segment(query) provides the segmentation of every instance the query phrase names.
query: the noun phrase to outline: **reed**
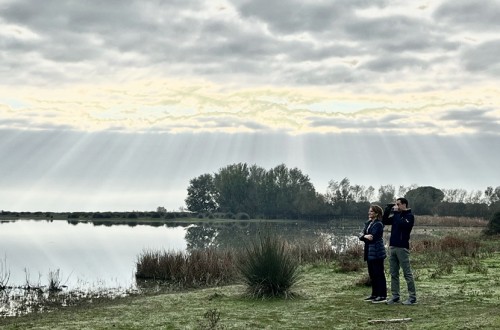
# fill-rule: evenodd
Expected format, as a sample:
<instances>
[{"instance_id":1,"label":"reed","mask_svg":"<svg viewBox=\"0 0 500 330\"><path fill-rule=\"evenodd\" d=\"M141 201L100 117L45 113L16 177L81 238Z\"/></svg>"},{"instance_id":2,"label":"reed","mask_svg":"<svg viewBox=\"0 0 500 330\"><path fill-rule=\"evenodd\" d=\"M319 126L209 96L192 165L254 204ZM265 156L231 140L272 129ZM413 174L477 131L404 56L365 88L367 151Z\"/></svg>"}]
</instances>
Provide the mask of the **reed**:
<instances>
[{"instance_id":1,"label":"reed","mask_svg":"<svg viewBox=\"0 0 500 330\"><path fill-rule=\"evenodd\" d=\"M48 288L49 292L57 292L62 290L62 275L60 271L60 269L54 270L56 271L49 270L49 274L48 275L49 281Z\"/></svg>"},{"instance_id":2,"label":"reed","mask_svg":"<svg viewBox=\"0 0 500 330\"><path fill-rule=\"evenodd\" d=\"M8 283L10 279L10 271L7 266L7 260L6 255L5 255L3 260L0 260L0 291L2 291L6 289L8 285Z\"/></svg>"},{"instance_id":3,"label":"reed","mask_svg":"<svg viewBox=\"0 0 500 330\"><path fill-rule=\"evenodd\" d=\"M148 280L163 281L184 287L213 286L232 282L236 277L236 271L234 264L235 254L233 250L218 250L214 248L209 248L201 250L194 250L188 253L184 252L162 251L144 251L138 258L136 265L136 278L140 280Z\"/></svg>"},{"instance_id":4,"label":"reed","mask_svg":"<svg viewBox=\"0 0 500 330\"><path fill-rule=\"evenodd\" d=\"M426 226L449 227L485 227L488 225L488 221L482 218L463 217L443 216L416 216L416 225L421 226Z\"/></svg>"}]
</instances>

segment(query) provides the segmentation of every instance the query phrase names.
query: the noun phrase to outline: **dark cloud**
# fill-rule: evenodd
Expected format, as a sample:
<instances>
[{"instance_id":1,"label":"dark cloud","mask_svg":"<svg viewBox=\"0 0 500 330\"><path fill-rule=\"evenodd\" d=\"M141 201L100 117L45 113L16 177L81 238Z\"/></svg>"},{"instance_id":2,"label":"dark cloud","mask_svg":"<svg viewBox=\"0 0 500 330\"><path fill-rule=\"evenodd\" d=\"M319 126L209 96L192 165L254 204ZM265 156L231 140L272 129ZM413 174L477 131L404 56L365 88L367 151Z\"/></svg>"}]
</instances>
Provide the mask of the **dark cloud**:
<instances>
[{"instance_id":1,"label":"dark cloud","mask_svg":"<svg viewBox=\"0 0 500 330\"><path fill-rule=\"evenodd\" d=\"M250 17L266 24L271 30L281 34L293 34L302 32L321 33L338 27L340 23L348 21L355 16L355 9L384 6L387 1L325 1L305 2L296 0L292 1L266 0L257 0L255 1L243 1L236 7L243 17Z\"/></svg>"},{"instance_id":2,"label":"dark cloud","mask_svg":"<svg viewBox=\"0 0 500 330\"><path fill-rule=\"evenodd\" d=\"M483 71L498 76L496 53L498 49L496 42L485 43L471 50L450 36L457 21L462 19L468 24L479 20L469 7L471 2L462 2L455 8L449 3L443 4L430 19L423 19L411 12L394 14L383 9L391 9L389 1L319 1L307 2L295 0L287 2L275 0L233 1L225 7L218 8L210 2L196 1L63 1L50 0L46 1L10 0L0 4L0 22L31 31L33 35L21 38L12 33L0 33L0 44L4 50L0 54L0 83L20 83L28 81L35 84L51 81L71 81L104 79L127 70L140 69L142 75L177 76L202 76L218 82L224 82L231 77L245 83L268 83L298 85L329 85L367 83L379 81L375 73L408 70L418 77L425 76L439 54L443 65L456 63L458 50L465 49L460 63L470 72ZM480 22L484 27L497 26L492 17L497 17L498 1L485 1L475 5L485 18ZM362 14L367 9L376 9L374 15Z\"/></svg>"},{"instance_id":3,"label":"dark cloud","mask_svg":"<svg viewBox=\"0 0 500 330\"><path fill-rule=\"evenodd\" d=\"M454 121L456 126L474 130L480 133L498 134L500 131L500 122L498 119L498 117L492 114L493 110L492 109L488 109L468 108L470 109L451 110L445 114L440 117L441 120Z\"/></svg>"},{"instance_id":4,"label":"dark cloud","mask_svg":"<svg viewBox=\"0 0 500 330\"><path fill-rule=\"evenodd\" d=\"M448 24L450 29L459 29L467 31L467 30L472 29L482 31L497 32L500 27L500 1L496 0L483 0L479 1L471 0L451 0L444 3L435 11L434 16L437 22L441 24Z\"/></svg>"},{"instance_id":5,"label":"dark cloud","mask_svg":"<svg viewBox=\"0 0 500 330\"><path fill-rule=\"evenodd\" d=\"M398 54L387 54L387 57L380 57L366 63L362 66L370 70L382 73L386 72L397 71L410 68L414 68L418 70L423 70L428 68L432 64L414 57L408 56L402 56Z\"/></svg>"},{"instance_id":6,"label":"dark cloud","mask_svg":"<svg viewBox=\"0 0 500 330\"><path fill-rule=\"evenodd\" d=\"M463 52L462 56L462 60L464 63L466 69L472 72L482 72L486 74L496 76L500 76L500 39L498 39L493 41L489 41L478 45L475 47L470 48Z\"/></svg>"}]
</instances>

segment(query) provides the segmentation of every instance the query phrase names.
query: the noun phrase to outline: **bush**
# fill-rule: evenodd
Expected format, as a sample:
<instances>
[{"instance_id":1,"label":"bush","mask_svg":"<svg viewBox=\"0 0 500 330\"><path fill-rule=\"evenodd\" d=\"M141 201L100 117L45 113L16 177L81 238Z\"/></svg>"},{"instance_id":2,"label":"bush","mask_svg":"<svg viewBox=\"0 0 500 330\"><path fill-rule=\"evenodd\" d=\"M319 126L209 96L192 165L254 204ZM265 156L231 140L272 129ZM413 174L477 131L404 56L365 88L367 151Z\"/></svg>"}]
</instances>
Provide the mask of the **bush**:
<instances>
[{"instance_id":1,"label":"bush","mask_svg":"<svg viewBox=\"0 0 500 330\"><path fill-rule=\"evenodd\" d=\"M354 272L358 271L363 268L363 248L360 244L355 246L350 247L345 251L340 253L338 257L338 264L340 272Z\"/></svg>"},{"instance_id":2,"label":"bush","mask_svg":"<svg viewBox=\"0 0 500 330\"><path fill-rule=\"evenodd\" d=\"M263 298L266 297L293 297L291 289L297 282L299 278L298 266L298 262L292 255L289 250L285 241L270 234L259 237L259 241L254 241L242 254L239 261L238 266L242 279L247 288L247 292L250 296Z\"/></svg>"},{"instance_id":3,"label":"bush","mask_svg":"<svg viewBox=\"0 0 500 330\"><path fill-rule=\"evenodd\" d=\"M495 235L500 233L500 212L496 212L490 220L487 227L486 232L487 234L491 235Z\"/></svg>"}]
</instances>

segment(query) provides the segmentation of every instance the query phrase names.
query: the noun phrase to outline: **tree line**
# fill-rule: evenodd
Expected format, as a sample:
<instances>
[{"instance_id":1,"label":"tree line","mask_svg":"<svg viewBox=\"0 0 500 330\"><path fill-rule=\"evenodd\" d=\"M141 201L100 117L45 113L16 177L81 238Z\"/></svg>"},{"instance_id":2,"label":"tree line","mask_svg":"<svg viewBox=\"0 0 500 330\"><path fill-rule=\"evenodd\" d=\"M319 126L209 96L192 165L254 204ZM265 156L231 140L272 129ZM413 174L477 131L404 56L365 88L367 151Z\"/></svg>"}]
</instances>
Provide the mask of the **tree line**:
<instances>
[{"instance_id":1,"label":"tree line","mask_svg":"<svg viewBox=\"0 0 500 330\"><path fill-rule=\"evenodd\" d=\"M295 219L327 220L333 217L364 217L370 204L375 203L382 205L392 202L399 197L407 198L415 214L420 215L461 216L489 218L495 211L500 211L500 186L487 188L483 191L469 191L462 189L440 189L429 186L403 186L383 185L376 189L372 186L352 184L348 178L329 181L326 193L318 193L307 175L297 168L288 168L284 163L268 170L254 164L239 163L229 165L212 174L206 173L190 180L185 201L188 211L204 214L211 214L216 212L231 213L244 213L253 218L277 219Z\"/></svg>"}]
</instances>

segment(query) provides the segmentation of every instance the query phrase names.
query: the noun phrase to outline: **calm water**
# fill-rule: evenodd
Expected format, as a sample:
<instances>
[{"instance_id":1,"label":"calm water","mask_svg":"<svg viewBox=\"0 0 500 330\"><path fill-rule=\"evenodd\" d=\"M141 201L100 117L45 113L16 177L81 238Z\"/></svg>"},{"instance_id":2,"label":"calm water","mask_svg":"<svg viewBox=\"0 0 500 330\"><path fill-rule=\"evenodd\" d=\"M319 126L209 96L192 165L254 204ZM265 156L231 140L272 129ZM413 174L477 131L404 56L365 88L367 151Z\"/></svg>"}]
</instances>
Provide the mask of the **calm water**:
<instances>
[{"instance_id":1,"label":"calm water","mask_svg":"<svg viewBox=\"0 0 500 330\"><path fill-rule=\"evenodd\" d=\"M89 223L71 224L65 221L52 221L18 220L14 222L0 222L0 272L10 271L9 286L22 286L29 282L32 286L47 285L49 272L59 270L62 278L62 284L67 285L69 289L88 289L129 288L135 286L134 272L138 255L145 250L161 250L184 251L191 249L212 246L220 247L241 245L244 241L256 236L259 231L273 230L293 241L325 238L332 242L332 248L341 248L354 239L361 227L362 221L347 224L341 223L266 223L236 222L217 224L158 226L138 225L139 226L119 225L106 226Z\"/></svg>"}]
</instances>

